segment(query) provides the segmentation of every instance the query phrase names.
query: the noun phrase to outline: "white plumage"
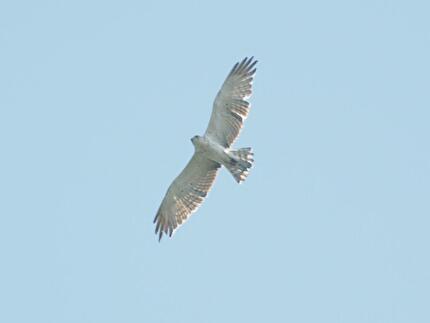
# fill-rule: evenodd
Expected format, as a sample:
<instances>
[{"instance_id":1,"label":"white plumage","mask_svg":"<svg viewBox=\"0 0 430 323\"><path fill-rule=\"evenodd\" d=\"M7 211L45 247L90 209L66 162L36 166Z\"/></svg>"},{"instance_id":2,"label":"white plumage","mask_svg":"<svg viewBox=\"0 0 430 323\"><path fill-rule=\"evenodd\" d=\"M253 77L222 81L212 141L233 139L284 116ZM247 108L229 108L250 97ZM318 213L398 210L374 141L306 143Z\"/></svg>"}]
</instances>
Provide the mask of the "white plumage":
<instances>
[{"instance_id":1,"label":"white plumage","mask_svg":"<svg viewBox=\"0 0 430 323\"><path fill-rule=\"evenodd\" d=\"M234 151L230 147L239 134L250 108L250 103L246 100L252 93L252 81L256 70L255 66L257 61L250 57L235 64L223 84L215 99L212 113L207 130L203 137L195 136L191 139L195 149L194 155L184 169L169 187L156 215L154 221L156 225L155 231L160 240L165 233L171 236L176 229L187 220L191 213L195 211L201 204L209 191L216 177L217 172L221 165L225 166L239 183L245 179L253 163L253 154L250 148L242 148Z\"/></svg>"}]
</instances>

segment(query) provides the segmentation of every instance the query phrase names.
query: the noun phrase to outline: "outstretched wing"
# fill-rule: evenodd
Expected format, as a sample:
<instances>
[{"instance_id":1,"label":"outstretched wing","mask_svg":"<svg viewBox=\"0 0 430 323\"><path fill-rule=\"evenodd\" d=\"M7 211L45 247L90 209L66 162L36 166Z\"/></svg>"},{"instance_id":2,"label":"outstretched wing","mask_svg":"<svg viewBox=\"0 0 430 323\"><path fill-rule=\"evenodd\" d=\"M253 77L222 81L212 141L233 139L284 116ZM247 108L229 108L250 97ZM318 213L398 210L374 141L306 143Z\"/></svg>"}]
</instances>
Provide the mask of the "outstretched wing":
<instances>
[{"instance_id":1,"label":"outstretched wing","mask_svg":"<svg viewBox=\"0 0 430 323\"><path fill-rule=\"evenodd\" d=\"M165 233L171 236L176 229L187 220L191 213L197 210L203 201L210 189L216 177L217 171L221 165L204 157L201 153L195 153L185 168L171 184L163 200L155 217L154 222L156 225L155 233L159 235L159 241Z\"/></svg>"},{"instance_id":2,"label":"outstretched wing","mask_svg":"<svg viewBox=\"0 0 430 323\"><path fill-rule=\"evenodd\" d=\"M250 103L246 100L252 93L252 85L253 77L256 71L255 65L258 62L251 57L243 59L240 63L236 63L224 82L215 99L212 114L205 135L210 137L225 147L229 147L237 137L243 125L243 121L247 117L250 107Z\"/></svg>"}]
</instances>

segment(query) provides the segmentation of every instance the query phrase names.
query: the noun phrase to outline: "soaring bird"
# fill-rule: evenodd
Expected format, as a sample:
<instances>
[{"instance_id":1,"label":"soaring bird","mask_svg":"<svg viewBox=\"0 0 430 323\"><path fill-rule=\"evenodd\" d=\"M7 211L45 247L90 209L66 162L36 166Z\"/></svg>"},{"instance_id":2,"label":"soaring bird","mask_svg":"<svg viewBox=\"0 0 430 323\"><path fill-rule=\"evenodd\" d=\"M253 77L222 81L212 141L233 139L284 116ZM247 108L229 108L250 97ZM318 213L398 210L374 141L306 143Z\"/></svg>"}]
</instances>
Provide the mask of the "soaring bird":
<instances>
[{"instance_id":1,"label":"soaring bird","mask_svg":"<svg viewBox=\"0 0 430 323\"><path fill-rule=\"evenodd\" d=\"M190 139L196 150L191 159L183 170L170 185L154 219L156 225L155 232L161 241L163 234L171 236L179 226L183 224L189 217L201 204L211 188L220 167L225 166L239 184L244 181L248 175L253 162L253 154L250 147L234 150L231 146L237 137L250 110L250 103L246 100L252 95L252 84L257 62L253 57L246 58L235 64L224 82L215 99L211 116L207 129L203 136L195 136Z\"/></svg>"}]
</instances>

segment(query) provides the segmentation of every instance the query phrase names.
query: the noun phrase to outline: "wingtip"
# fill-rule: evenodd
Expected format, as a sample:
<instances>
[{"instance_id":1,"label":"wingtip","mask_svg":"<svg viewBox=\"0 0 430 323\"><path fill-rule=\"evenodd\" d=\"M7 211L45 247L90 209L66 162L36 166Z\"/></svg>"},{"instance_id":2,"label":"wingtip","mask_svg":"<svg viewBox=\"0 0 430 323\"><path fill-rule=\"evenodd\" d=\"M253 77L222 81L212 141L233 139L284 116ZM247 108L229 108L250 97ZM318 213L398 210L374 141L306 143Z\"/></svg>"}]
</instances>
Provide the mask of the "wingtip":
<instances>
[{"instance_id":1,"label":"wingtip","mask_svg":"<svg viewBox=\"0 0 430 323\"><path fill-rule=\"evenodd\" d=\"M241 61L236 63L233 70L236 73L240 73L244 72L248 74L250 74L250 73L251 69L253 72L251 75L254 73L255 73L256 68L255 70L253 70L254 66L258 63L258 60L254 60L254 56L250 56L252 57L246 57Z\"/></svg>"},{"instance_id":2,"label":"wingtip","mask_svg":"<svg viewBox=\"0 0 430 323\"><path fill-rule=\"evenodd\" d=\"M249 57L247 56L241 60L236 62L231 70L229 74L229 76L235 73L238 73L244 71L250 71L258 62L258 60L254 60L254 56ZM256 67L253 71L252 69L253 73L251 74L255 73Z\"/></svg>"},{"instance_id":3,"label":"wingtip","mask_svg":"<svg viewBox=\"0 0 430 323\"><path fill-rule=\"evenodd\" d=\"M173 234L173 230L169 230L169 232L165 231L164 232L161 228L160 230L155 232L157 235L158 233L158 242L160 243L162 238L164 234L169 236L169 238L171 238Z\"/></svg>"}]
</instances>

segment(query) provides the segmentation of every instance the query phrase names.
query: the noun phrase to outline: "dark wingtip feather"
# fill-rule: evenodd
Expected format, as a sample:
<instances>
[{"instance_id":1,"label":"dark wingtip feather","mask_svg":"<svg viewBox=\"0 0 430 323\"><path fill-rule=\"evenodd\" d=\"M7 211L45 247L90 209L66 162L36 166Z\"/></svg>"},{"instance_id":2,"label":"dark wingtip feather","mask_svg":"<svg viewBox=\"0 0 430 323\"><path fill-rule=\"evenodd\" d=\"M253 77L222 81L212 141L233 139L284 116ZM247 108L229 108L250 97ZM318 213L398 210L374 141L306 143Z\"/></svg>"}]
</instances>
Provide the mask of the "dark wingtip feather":
<instances>
[{"instance_id":1,"label":"dark wingtip feather","mask_svg":"<svg viewBox=\"0 0 430 323\"><path fill-rule=\"evenodd\" d=\"M253 61L252 64L251 63L247 69L248 71L253 69L254 67L258 62L257 60L255 61Z\"/></svg>"},{"instance_id":2,"label":"dark wingtip feather","mask_svg":"<svg viewBox=\"0 0 430 323\"><path fill-rule=\"evenodd\" d=\"M245 57L240 63L236 63L234 71L236 73L240 73L244 72L248 74L250 74L249 71L251 71L254 66L258 63L258 60L254 60L254 56L250 56L252 57Z\"/></svg>"},{"instance_id":3,"label":"dark wingtip feather","mask_svg":"<svg viewBox=\"0 0 430 323\"><path fill-rule=\"evenodd\" d=\"M255 73L257 69L255 68L253 69L249 72L248 73L249 76L253 76Z\"/></svg>"},{"instance_id":4,"label":"dark wingtip feather","mask_svg":"<svg viewBox=\"0 0 430 323\"><path fill-rule=\"evenodd\" d=\"M230 72L229 75L230 75L236 72L237 67L239 66L239 62L237 62L233 67Z\"/></svg>"},{"instance_id":5,"label":"dark wingtip feather","mask_svg":"<svg viewBox=\"0 0 430 323\"><path fill-rule=\"evenodd\" d=\"M246 67L249 62L248 59L248 57L246 57L240 62L239 66L236 71L238 73L242 72Z\"/></svg>"}]
</instances>

